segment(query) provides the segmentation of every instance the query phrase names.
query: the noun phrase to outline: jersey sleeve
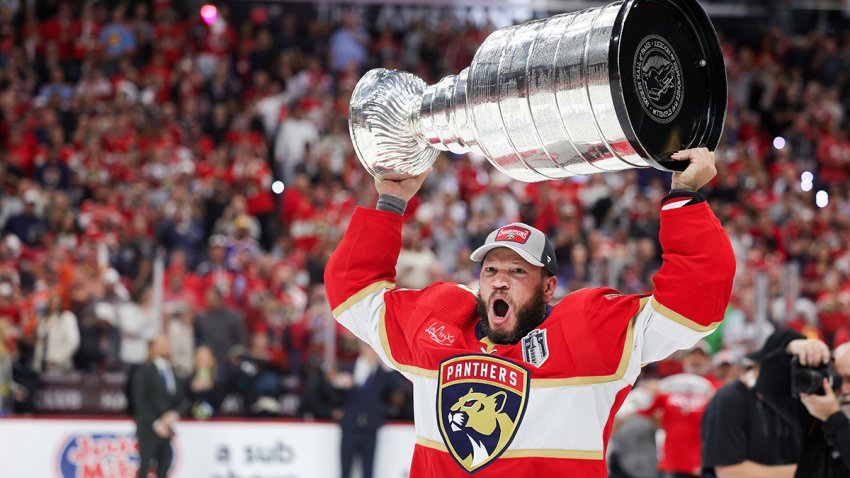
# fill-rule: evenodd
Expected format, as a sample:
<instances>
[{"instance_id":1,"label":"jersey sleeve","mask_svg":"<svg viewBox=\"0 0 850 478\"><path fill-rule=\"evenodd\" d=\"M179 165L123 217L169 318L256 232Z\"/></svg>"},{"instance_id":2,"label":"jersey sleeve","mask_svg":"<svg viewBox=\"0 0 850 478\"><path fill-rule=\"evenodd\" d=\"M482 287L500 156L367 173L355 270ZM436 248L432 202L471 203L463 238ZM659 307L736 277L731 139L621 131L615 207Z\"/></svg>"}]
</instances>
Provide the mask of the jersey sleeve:
<instances>
[{"instance_id":1,"label":"jersey sleeve","mask_svg":"<svg viewBox=\"0 0 850 478\"><path fill-rule=\"evenodd\" d=\"M663 251L663 264L654 277L655 291L649 296L623 295L612 289L587 289L573 293L587 320L587 325L573 322L568 326L574 329L586 327L580 334L588 339L574 346L581 348L594 347L588 355L605 364L605 370L630 384L634 383L640 373L642 365L664 359L675 351L692 347L703 337L715 330L722 320L730 297L735 270L735 260L728 237L706 202L676 208L662 209L660 237Z\"/></svg>"},{"instance_id":2,"label":"jersey sleeve","mask_svg":"<svg viewBox=\"0 0 850 478\"><path fill-rule=\"evenodd\" d=\"M395 287L395 267L401 247L402 216L394 213L362 208L358 208L353 215L342 241L332 255L325 270L325 286L334 318L341 324L374 349L389 367L402 372L416 372L420 364L415 351L415 338L423 320L431 315L429 311L438 307L456 307L460 302L474 308L474 301L470 292L455 284L438 283L421 290L399 289Z\"/></svg>"},{"instance_id":3,"label":"jersey sleeve","mask_svg":"<svg viewBox=\"0 0 850 478\"><path fill-rule=\"evenodd\" d=\"M702 202L678 208L660 210L661 224L659 236L663 252L662 266L653 278L654 292L647 300L643 300L635 321L636 350L640 355L641 365L663 359L678 350L692 347L702 338L713 332L722 321L730 298L735 272L735 258L728 236L706 202Z\"/></svg>"},{"instance_id":4,"label":"jersey sleeve","mask_svg":"<svg viewBox=\"0 0 850 478\"><path fill-rule=\"evenodd\" d=\"M395 289L395 267L401 247L402 216L394 213L363 208L357 208L339 245L330 258L324 274L326 292L334 318L360 339L369 344L389 366L393 366L384 352L381 342L382 331L386 317L386 303L389 298L389 292Z\"/></svg>"}]
</instances>

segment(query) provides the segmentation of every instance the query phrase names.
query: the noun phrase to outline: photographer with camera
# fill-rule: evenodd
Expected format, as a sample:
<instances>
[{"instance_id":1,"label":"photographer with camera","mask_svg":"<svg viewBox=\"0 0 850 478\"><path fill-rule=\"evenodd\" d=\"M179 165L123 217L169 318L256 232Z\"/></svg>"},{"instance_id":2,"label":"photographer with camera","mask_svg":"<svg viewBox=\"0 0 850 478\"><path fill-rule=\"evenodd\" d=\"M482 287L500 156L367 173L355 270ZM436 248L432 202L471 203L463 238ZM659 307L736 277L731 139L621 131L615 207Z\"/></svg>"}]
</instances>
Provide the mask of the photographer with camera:
<instances>
[{"instance_id":1,"label":"photographer with camera","mask_svg":"<svg viewBox=\"0 0 850 478\"><path fill-rule=\"evenodd\" d=\"M846 343L836 348L833 354L834 362L831 368L827 367L826 373L819 370L811 376L811 381L821 378L820 386L815 392L823 391L823 393L800 393L800 400L805 407L809 414L821 422L819 427L824 437L833 462L827 470L833 470L831 474L827 474L822 476L850 476L850 420L847 415L850 411L850 343Z\"/></svg>"},{"instance_id":2,"label":"photographer with camera","mask_svg":"<svg viewBox=\"0 0 850 478\"><path fill-rule=\"evenodd\" d=\"M721 478L738 477L850 477L850 422L840 410L840 403L832 389L839 389L842 397L850 398L850 386L840 386L841 375L850 372L850 347L837 350L835 366L830 360L829 349L823 341L807 339L793 330L780 329L769 337L762 349L748 356L757 365L738 381L721 389L707 407L702 426L704 476Z\"/></svg>"}]
</instances>

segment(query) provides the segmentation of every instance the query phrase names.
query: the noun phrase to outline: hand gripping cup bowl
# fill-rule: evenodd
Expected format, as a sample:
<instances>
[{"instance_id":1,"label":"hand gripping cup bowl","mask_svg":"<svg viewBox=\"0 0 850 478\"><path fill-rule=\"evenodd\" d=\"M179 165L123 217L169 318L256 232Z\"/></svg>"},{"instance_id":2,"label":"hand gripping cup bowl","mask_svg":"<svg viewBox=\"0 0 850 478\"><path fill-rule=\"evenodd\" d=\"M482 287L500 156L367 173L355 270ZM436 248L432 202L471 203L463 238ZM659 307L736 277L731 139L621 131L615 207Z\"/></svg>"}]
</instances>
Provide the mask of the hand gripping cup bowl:
<instances>
[{"instance_id":1,"label":"hand gripping cup bowl","mask_svg":"<svg viewBox=\"0 0 850 478\"><path fill-rule=\"evenodd\" d=\"M430 86L411 73L381 69L370 70L357 84L350 102L349 129L359 160L374 177L398 179L419 174L430 167L441 150L456 153L476 152L485 156L493 166L514 179L529 182L650 166L667 171L683 170L688 163L669 159L678 150L698 147L717 148L726 112L727 88L724 63L717 35L706 13L696 0L629 0L573 13L568 13L497 30L485 39L469 67Z\"/></svg>"}]
</instances>

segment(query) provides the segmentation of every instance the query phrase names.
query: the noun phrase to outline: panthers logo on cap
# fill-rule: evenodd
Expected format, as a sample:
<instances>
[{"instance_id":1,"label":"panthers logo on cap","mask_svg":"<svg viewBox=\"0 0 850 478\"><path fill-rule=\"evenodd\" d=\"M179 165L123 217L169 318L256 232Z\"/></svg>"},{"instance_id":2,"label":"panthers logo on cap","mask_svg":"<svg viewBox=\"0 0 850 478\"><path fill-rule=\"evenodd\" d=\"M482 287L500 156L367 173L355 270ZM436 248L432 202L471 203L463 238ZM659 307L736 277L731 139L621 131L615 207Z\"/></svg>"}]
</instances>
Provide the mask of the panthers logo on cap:
<instances>
[{"instance_id":1,"label":"panthers logo on cap","mask_svg":"<svg viewBox=\"0 0 850 478\"><path fill-rule=\"evenodd\" d=\"M438 421L443 439L449 452L458 464L467 472L474 473L497 459L507 448L513 439L520 425L527 404L530 376L526 368L501 358L485 355L466 355L449 359L441 363L437 404Z\"/></svg>"}]
</instances>

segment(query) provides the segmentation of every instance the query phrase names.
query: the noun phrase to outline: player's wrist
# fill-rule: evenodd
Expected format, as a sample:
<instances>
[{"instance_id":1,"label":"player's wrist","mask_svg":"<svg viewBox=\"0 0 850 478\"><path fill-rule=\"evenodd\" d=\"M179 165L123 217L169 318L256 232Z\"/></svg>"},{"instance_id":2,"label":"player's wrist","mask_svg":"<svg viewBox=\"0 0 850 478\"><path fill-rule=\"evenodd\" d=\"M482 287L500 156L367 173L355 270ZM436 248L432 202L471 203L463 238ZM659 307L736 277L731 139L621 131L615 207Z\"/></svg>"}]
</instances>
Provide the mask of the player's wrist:
<instances>
[{"instance_id":1,"label":"player's wrist","mask_svg":"<svg viewBox=\"0 0 850 478\"><path fill-rule=\"evenodd\" d=\"M685 206L705 202L705 198L699 192L689 189L672 189L669 194L661 200L662 209L670 209L673 204L678 204L677 207Z\"/></svg>"},{"instance_id":2,"label":"player's wrist","mask_svg":"<svg viewBox=\"0 0 850 478\"><path fill-rule=\"evenodd\" d=\"M406 209L407 203L404 199L388 194L380 194L376 206L377 210L396 213L400 215L403 215Z\"/></svg>"},{"instance_id":3,"label":"player's wrist","mask_svg":"<svg viewBox=\"0 0 850 478\"><path fill-rule=\"evenodd\" d=\"M696 192L698 188L695 188L687 184L675 180L671 182L671 192L676 191L683 191Z\"/></svg>"}]
</instances>

